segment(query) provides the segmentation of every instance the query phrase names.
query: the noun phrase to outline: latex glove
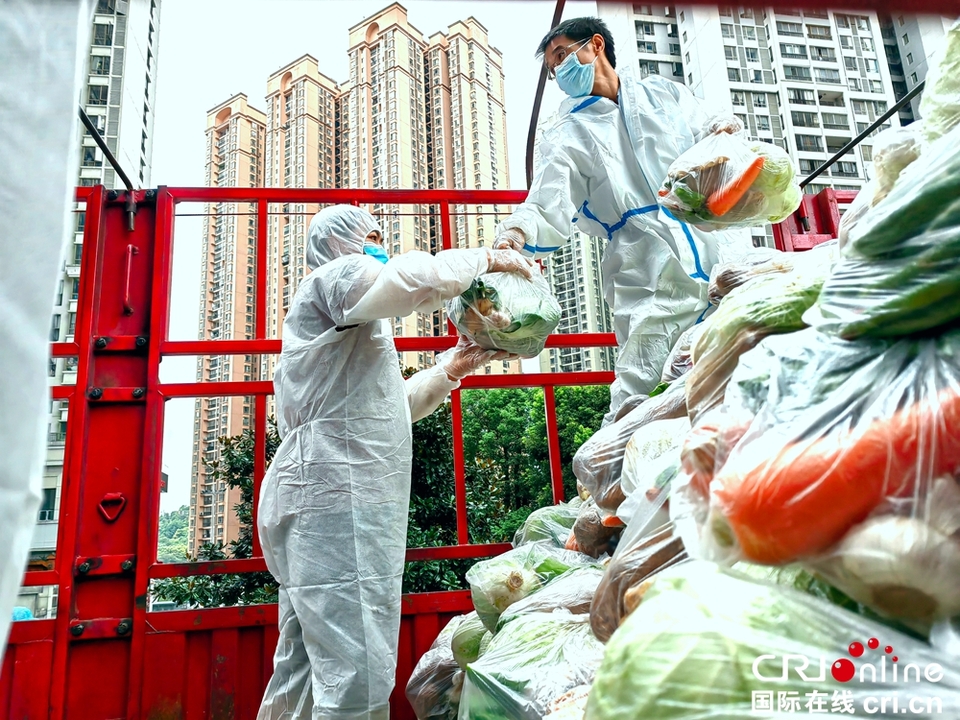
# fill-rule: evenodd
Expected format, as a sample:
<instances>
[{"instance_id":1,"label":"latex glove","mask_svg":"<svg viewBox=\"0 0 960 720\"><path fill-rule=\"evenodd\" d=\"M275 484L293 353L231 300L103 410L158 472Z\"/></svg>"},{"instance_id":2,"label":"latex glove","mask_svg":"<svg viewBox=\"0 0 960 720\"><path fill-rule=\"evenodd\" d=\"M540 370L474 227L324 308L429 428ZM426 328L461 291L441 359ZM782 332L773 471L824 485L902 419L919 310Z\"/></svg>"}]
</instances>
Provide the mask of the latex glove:
<instances>
[{"instance_id":1,"label":"latex glove","mask_svg":"<svg viewBox=\"0 0 960 720\"><path fill-rule=\"evenodd\" d=\"M519 252L522 251L526 243L524 232L517 228L505 228L500 231L495 240L493 246L494 249L512 249Z\"/></svg>"},{"instance_id":2,"label":"latex glove","mask_svg":"<svg viewBox=\"0 0 960 720\"><path fill-rule=\"evenodd\" d=\"M489 257L489 263L487 272L515 272L529 279L533 276L534 264L531 260L525 257L515 250L511 249L488 249Z\"/></svg>"},{"instance_id":3,"label":"latex glove","mask_svg":"<svg viewBox=\"0 0 960 720\"><path fill-rule=\"evenodd\" d=\"M457 381L468 375L489 362L497 360L513 360L520 357L503 351L485 350L466 337L461 336L456 346L444 352L437 356L436 364L444 370L450 380Z\"/></svg>"}]
</instances>

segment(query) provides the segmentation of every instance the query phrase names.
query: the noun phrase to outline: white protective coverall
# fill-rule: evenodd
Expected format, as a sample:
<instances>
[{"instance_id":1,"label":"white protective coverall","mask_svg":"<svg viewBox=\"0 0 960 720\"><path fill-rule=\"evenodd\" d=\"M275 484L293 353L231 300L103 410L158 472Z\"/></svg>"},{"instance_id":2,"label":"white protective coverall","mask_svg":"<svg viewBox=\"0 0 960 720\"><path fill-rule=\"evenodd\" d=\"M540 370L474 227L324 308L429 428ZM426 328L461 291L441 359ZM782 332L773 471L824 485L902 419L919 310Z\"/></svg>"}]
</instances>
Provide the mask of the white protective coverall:
<instances>
[{"instance_id":1,"label":"white protective coverall","mask_svg":"<svg viewBox=\"0 0 960 720\"><path fill-rule=\"evenodd\" d=\"M79 157L77 100L89 39L93 3L74 0L6 0L0 3L0 161L7 170L0 179L0 350L0 582L0 663L3 656L14 606L32 539L39 505L49 414L48 366L51 319Z\"/></svg>"},{"instance_id":2,"label":"white protective coverall","mask_svg":"<svg viewBox=\"0 0 960 720\"><path fill-rule=\"evenodd\" d=\"M412 460L411 422L429 415L457 386L438 365L403 380L388 318L439 309L444 301L459 295L488 268L489 254L483 249L429 253L409 252L382 263L361 253L365 236L380 227L369 213L346 205L322 210L309 225L307 262L314 270L301 282L283 326L283 350L274 381L281 443L263 481L259 501L258 528L267 565L279 582L279 638L271 676L258 718L388 718L388 700L394 687Z\"/></svg>"},{"instance_id":3,"label":"white protective coverall","mask_svg":"<svg viewBox=\"0 0 960 720\"><path fill-rule=\"evenodd\" d=\"M613 312L615 332L619 348L609 419L627 397L651 392L659 382L665 361L679 334L704 318L710 308L707 297L710 270L719 261L729 261L749 251L751 244L747 230L706 233L678 221L657 205L657 193L671 163L702 137L711 119L687 87L655 75L638 81L629 69L620 71L619 104L600 96L569 98L562 103L555 122L544 131L539 142L541 160L526 201L501 224L501 230L518 227L526 237L525 253L539 259L566 244L574 229L608 241L601 263L604 297Z\"/></svg>"}]
</instances>

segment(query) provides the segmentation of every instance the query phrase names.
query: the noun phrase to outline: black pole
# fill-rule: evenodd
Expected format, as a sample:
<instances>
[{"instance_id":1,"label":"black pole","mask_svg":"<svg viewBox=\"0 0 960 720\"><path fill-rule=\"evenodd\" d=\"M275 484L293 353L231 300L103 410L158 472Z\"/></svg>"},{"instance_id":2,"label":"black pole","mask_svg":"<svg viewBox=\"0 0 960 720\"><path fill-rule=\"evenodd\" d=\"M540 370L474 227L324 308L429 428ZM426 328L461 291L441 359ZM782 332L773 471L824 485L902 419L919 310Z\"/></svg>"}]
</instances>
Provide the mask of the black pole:
<instances>
[{"instance_id":1,"label":"black pole","mask_svg":"<svg viewBox=\"0 0 960 720\"><path fill-rule=\"evenodd\" d=\"M925 80L918 84L891 108L856 137L845 145L828 160L800 182L800 188L804 187L822 174L839 159L857 145L883 123L898 111L924 89Z\"/></svg>"},{"instance_id":2,"label":"black pole","mask_svg":"<svg viewBox=\"0 0 960 720\"><path fill-rule=\"evenodd\" d=\"M531 188L533 173L533 157L537 126L542 99L547 79L547 67L542 64L529 127L526 148L526 172L527 190ZM562 16L565 0L557 0L550 30L558 25Z\"/></svg>"},{"instance_id":3,"label":"black pole","mask_svg":"<svg viewBox=\"0 0 960 720\"><path fill-rule=\"evenodd\" d=\"M128 230L133 232L137 206L132 183L107 145L105 141L84 110L82 106L79 106L79 116L81 121L103 153L109 163L121 179L127 190L125 205L128 221Z\"/></svg>"}]
</instances>

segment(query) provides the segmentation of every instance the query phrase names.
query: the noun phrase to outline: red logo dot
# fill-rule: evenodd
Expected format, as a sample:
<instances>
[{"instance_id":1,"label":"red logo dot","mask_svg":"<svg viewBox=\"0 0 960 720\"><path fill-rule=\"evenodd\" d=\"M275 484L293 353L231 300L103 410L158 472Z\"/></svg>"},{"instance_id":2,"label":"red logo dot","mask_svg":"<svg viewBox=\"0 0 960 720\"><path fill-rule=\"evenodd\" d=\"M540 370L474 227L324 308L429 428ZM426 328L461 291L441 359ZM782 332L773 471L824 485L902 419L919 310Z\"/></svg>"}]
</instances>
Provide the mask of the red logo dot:
<instances>
[{"instance_id":1,"label":"red logo dot","mask_svg":"<svg viewBox=\"0 0 960 720\"><path fill-rule=\"evenodd\" d=\"M898 662L898 658L897 656L893 656L892 659L893 662Z\"/></svg>"},{"instance_id":2,"label":"red logo dot","mask_svg":"<svg viewBox=\"0 0 960 720\"><path fill-rule=\"evenodd\" d=\"M891 654L893 651L893 647L888 645L884 648L884 652L887 654Z\"/></svg>"},{"instance_id":3,"label":"red logo dot","mask_svg":"<svg viewBox=\"0 0 960 720\"><path fill-rule=\"evenodd\" d=\"M864 652L864 647L862 643L858 642L852 642L848 648L849 654L854 657L861 657Z\"/></svg>"},{"instance_id":4,"label":"red logo dot","mask_svg":"<svg viewBox=\"0 0 960 720\"><path fill-rule=\"evenodd\" d=\"M870 638L868 641L868 647L871 649L877 649L879 646L879 640L876 638Z\"/></svg>"},{"instance_id":5,"label":"red logo dot","mask_svg":"<svg viewBox=\"0 0 960 720\"><path fill-rule=\"evenodd\" d=\"M846 658L842 658L833 663L831 669L831 673L834 679L839 682L844 683L848 682L854 678L856 671L854 664Z\"/></svg>"}]
</instances>

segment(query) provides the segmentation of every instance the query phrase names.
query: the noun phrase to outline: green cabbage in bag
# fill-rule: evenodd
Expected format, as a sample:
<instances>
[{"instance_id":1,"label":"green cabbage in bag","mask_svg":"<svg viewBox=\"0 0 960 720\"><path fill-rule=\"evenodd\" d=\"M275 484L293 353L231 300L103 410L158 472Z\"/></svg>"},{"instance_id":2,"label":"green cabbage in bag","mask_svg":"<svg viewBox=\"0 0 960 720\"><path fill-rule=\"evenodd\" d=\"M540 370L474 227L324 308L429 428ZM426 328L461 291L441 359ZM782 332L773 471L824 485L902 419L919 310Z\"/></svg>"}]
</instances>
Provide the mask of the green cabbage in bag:
<instances>
[{"instance_id":1,"label":"green cabbage in bag","mask_svg":"<svg viewBox=\"0 0 960 720\"><path fill-rule=\"evenodd\" d=\"M525 358L536 357L543 349L547 338L559 324L561 309L545 278L538 274L528 279L513 273L489 273L480 277L459 297L447 303L448 316L460 333L472 340L482 348L509 352Z\"/></svg>"}]
</instances>

